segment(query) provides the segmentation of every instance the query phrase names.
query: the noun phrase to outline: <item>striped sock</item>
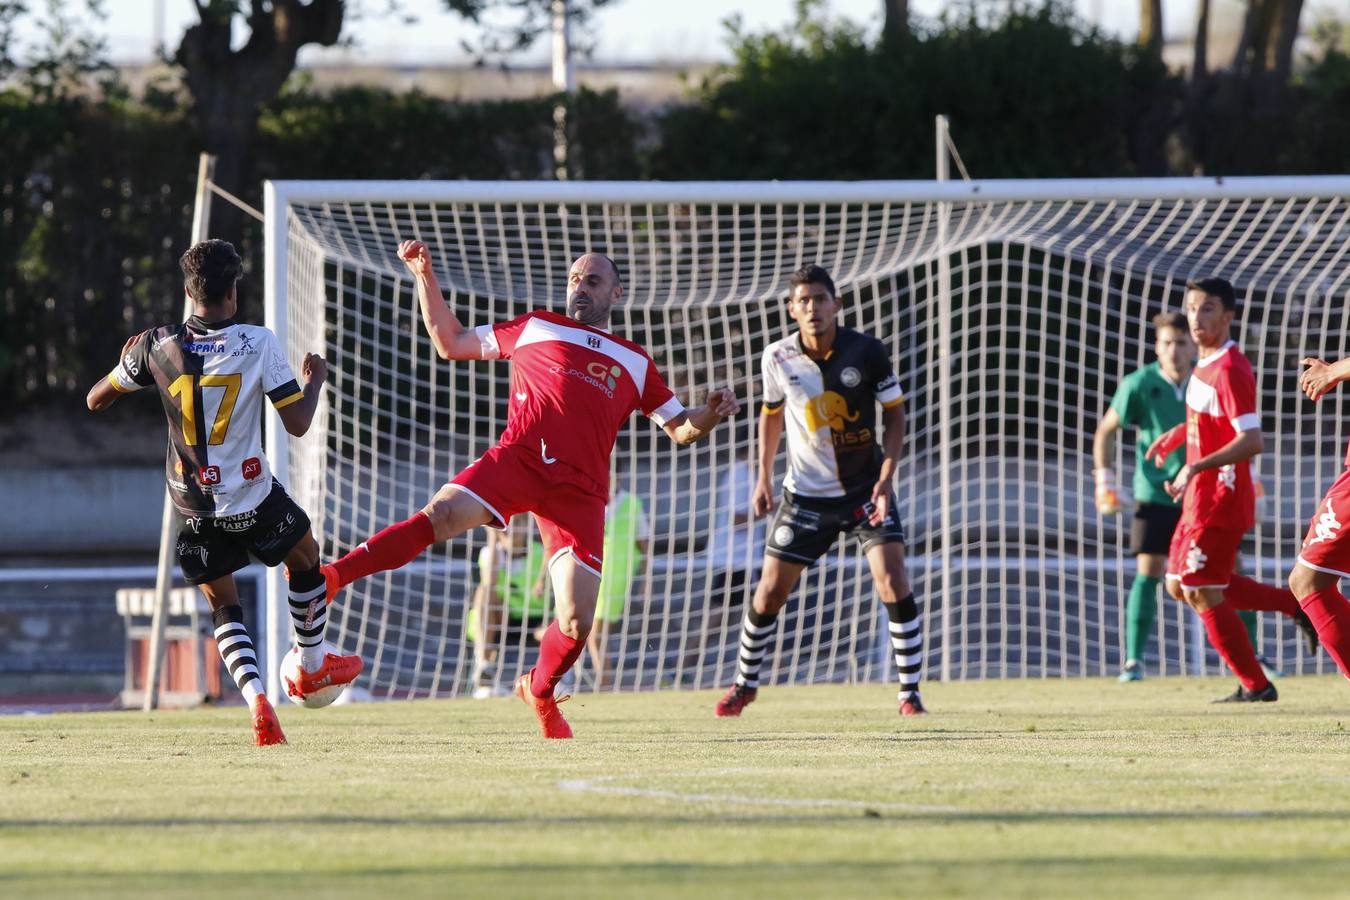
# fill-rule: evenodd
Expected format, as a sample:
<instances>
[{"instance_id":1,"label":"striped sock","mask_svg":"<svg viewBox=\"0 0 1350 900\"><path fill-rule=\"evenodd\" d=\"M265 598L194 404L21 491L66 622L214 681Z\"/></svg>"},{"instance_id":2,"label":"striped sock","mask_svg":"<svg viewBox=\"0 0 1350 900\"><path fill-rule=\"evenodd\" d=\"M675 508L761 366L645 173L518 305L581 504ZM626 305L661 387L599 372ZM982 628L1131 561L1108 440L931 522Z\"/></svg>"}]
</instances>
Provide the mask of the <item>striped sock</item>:
<instances>
[{"instance_id":1,"label":"striped sock","mask_svg":"<svg viewBox=\"0 0 1350 900\"><path fill-rule=\"evenodd\" d=\"M297 644L301 653L301 665L305 671L313 672L322 665L324 656L323 644L328 615L325 594L325 582L317 564L313 569L301 572L290 571L288 598Z\"/></svg>"},{"instance_id":2,"label":"striped sock","mask_svg":"<svg viewBox=\"0 0 1350 900\"><path fill-rule=\"evenodd\" d=\"M263 687L258 668L257 658L251 638L245 625L241 605L236 604L214 610L213 619L215 628L214 635L220 655L235 682L250 707L261 693Z\"/></svg>"},{"instance_id":3,"label":"striped sock","mask_svg":"<svg viewBox=\"0 0 1350 900\"><path fill-rule=\"evenodd\" d=\"M744 617L735 683L750 688L758 688L759 673L768 644L771 639L777 613L756 613L752 606L747 608Z\"/></svg>"},{"instance_id":4,"label":"striped sock","mask_svg":"<svg viewBox=\"0 0 1350 900\"><path fill-rule=\"evenodd\" d=\"M922 665L922 632L916 603L912 593L895 604L885 604L889 618L889 631L899 675L900 688L898 699L902 701L919 697L919 687Z\"/></svg>"}]
</instances>

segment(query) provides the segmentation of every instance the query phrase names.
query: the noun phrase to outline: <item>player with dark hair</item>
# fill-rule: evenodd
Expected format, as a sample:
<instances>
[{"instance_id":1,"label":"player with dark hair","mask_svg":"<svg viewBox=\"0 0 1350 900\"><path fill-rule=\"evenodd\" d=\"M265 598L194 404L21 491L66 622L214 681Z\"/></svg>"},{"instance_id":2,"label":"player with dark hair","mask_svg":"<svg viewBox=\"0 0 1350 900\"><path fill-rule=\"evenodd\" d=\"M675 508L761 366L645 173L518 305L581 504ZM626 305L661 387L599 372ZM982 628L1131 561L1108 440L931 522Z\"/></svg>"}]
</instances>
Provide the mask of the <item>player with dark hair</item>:
<instances>
[{"instance_id":1,"label":"player with dark hair","mask_svg":"<svg viewBox=\"0 0 1350 900\"><path fill-rule=\"evenodd\" d=\"M773 469L779 443L786 429L789 463L783 486L783 499L769 528L761 576L743 620L736 681L714 708L717 716L737 716L757 697L759 674L778 615L804 570L828 550L840 534L853 534L866 557L889 620L889 630L900 680L899 714L916 716L926 712L919 692L922 636L918 608L906 577L903 534L891 485L904 443L903 394L882 341L837 324L843 303L827 270L811 264L793 274L786 309L798 326L797 333L769 345L762 356L764 401L759 420L760 457L758 479L752 502L756 517L763 517L773 506ZM876 406L881 405L882 444L878 446Z\"/></svg>"},{"instance_id":2,"label":"player with dark hair","mask_svg":"<svg viewBox=\"0 0 1350 900\"><path fill-rule=\"evenodd\" d=\"M292 620L301 654L301 682L287 681L287 691L298 698L322 687L349 683L361 673L362 658L325 653L322 640L328 616L324 581L319 569L319 551L307 516L272 475L262 447L262 400L271 400L289 434L303 436L311 424L327 374L324 358L307 353L301 366L306 386L300 388L273 332L263 327L236 322L238 281L243 263L230 242L210 240L193 245L181 256L180 265L195 313L185 323L163 325L131 337L123 348L122 361L89 391L87 403L92 412L109 408L120 395L153 386L159 393L170 426L166 474L171 499L183 518L175 549L184 580L200 587L212 608L218 652L250 707L257 745L286 743L280 724L263 688L252 641L245 623L233 573L248 564L250 552L268 566L286 564Z\"/></svg>"},{"instance_id":3,"label":"player with dark hair","mask_svg":"<svg viewBox=\"0 0 1350 900\"><path fill-rule=\"evenodd\" d=\"M512 359L507 426L499 442L443 486L419 513L376 534L323 570L331 597L342 587L370 574L403 566L433 543L449 540L479 525L501 528L515 515L533 511L543 535L557 614L543 636L537 664L517 681L516 694L534 709L545 738L571 738L571 728L559 712L553 689L583 651L595 617L601 572L610 457L619 427L638 409L653 420L676 442L687 445L705 437L722 418L740 410L729 390L710 390L706 405L690 413L672 393L645 349L608 331L611 312L624 293L617 266L604 254L586 253L569 269L566 315L537 310L505 322L466 328L446 305L424 243L406 240L397 252L414 277L424 325L439 356L445 360Z\"/></svg>"},{"instance_id":4,"label":"player with dark hair","mask_svg":"<svg viewBox=\"0 0 1350 900\"><path fill-rule=\"evenodd\" d=\"M1242 683L1235 692L1220 702L1272 702L1279 694L1264 672L1236 610L1243 609L1281 612L1294 618L1309 640L1311 651L1317 648L1317 634L1291 592L1262 584L1233 571L1243 534L1255 524L1255 494L1249 460L1263 450L1255 378L1249 362L1229 335L1237 307L1234 287L1222 278L1205 278L1187 283L1183 307L1200 355L1186 391L1187 421L1158 437L1145 453L1160 468L1170 453L1185 442L1186 462L1165 486L1170 496L1182 501L1182 516L1169 547L1167 581L1169 593L1198 611L1210 641Z\"/></svg>"}]
</instances>

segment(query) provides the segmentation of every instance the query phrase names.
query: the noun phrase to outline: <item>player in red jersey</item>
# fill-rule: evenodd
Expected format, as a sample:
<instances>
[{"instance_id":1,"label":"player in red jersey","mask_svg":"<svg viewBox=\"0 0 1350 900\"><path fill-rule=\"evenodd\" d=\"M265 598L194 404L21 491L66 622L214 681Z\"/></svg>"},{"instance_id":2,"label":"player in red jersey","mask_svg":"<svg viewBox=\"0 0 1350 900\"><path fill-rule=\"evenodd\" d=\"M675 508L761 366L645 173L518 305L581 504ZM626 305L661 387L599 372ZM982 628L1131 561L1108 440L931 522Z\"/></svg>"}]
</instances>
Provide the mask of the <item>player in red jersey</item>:
<instances>
[{"instance_id":1,"label":"player in red jersey","mask_svg":"<svg viewBox=\"0 0 1350 900\"><path fill-rule=\"evenodd\" d=\"M612 306L624 296L619 268L604 254L588 253L575 260L568 274L567 315L538 310L503 323L465 328L444 302L425 244L406 240L398 250L416 281L423 322L440 358L449 360L512 359L507 426L498 443L447 483L418 514L377 533L341 559L323 568L330 596L357 579L406 564L434 542L446 541L479 525L502 528L515 514L534 512L543 535L557 612L543 637L536 666L516 682L516 694L535 709L544 737L571 738L571 729L558 710L553 689L583 651L593 620L599 587L610 456L619 426L637 409L655 421L678 443L690 444L704 437L721 419L740 410L731 391L710 390L705 407L688 412L669 389L645 349L607 331Z\"/></svg>"},{"instance_id":2,"label":"player in red jersey","mask_svg":"<svg viewBox=\"0 0 1350 900\"><path fill-rule=\"evenodd\" d=\"M1335 661L1342 674L1350 679L1350 605L1339 589L1340 578L1350 576L1350 536L1343 532L1344 524L1350 516L1350 449L1348 449L1345 470L1329 489L1315 511L1297 561L1289 575L1289 585L1316 629L1322 643ZM1350 379L1350 357L1331 364L1316 358L1305 358L1301 363L1306 367L1300 378L1300 388L1312 401L1317 401L1340 383Z\"/></svg>"},{"instance_id":3,"label":"player in red jersey","mask_svg":"<svg viewBox=\"0 0 1350 900\"><path fill-rule=\"evenodd\" d=\"M1315 651L1317 634L1291 592L1264 585L1234 572L1242 535L1255 524L1255 495L1249 460L1263 449L1252 366L1228 335L1237 309L1234 287L1224 279L1211 277L1188 282L1183 307L1200 354L1186 391L1186 421L1158 438L1147 453L1160 467L1164 458L1184 441L1186 445L1186 463L1166 487L1171 496L1182 499L1182 516L1171 541L1167 579L1169 593L1193 607L1200 614L1210 641L1241 681L1241 687L1220 702L1275 701L1279 695L1265 674L1236 609L1279 611L1296 619Z\"/></svg>"}]
</instances>

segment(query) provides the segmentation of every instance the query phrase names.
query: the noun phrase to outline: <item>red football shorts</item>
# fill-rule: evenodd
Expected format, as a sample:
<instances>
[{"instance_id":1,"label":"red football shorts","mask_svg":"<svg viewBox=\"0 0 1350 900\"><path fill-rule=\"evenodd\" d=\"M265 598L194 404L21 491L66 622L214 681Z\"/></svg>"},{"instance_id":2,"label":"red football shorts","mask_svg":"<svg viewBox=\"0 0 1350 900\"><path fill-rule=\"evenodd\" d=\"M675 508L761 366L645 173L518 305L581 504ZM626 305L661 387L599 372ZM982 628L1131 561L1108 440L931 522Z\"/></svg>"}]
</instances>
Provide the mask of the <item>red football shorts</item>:
<instances>
[{"instance_id":1,"label":"red football shorts","mask_svg":"<svg viewBox=\"0 0 1350 900\"><path fill-rule=\"evenodd\" d=\"M1343 533L1343 525L1350 516L1350 467L1334 483L1324 496L1313 516L1299 556L1299 562L1315 570L1350 578L1350 537Z\"/></svg>"},{"instance_id":2,"label":"red football shorts","mask_svg":"<svg viewBox=\"0 0 1350 900\"><path fill-rule=\"evenodd\" d=\"M1179 579L1184 588L1227 588L1234 570L1241 542L1245 531L1200 523L1187 524L1183 522L1173 534L1168 556L1167 579L1173 580Z\"/></svg>"},{"instance_id":3,"label":"red football shorts","mask_svg":"<svg viewBox=\"0 0 1350 900\"><path fill-rule=\"evenodd\" d=\"M599 577L601 573L606 502L602 487L594 485L588 477L560 462L546 463L541 454L521 445L494 446L449 482L477 499L496 519L496 527L504 527L514 515L532 511L538 519L549 564L562 552L571 551L579 564Z\"/></svg>"}]
</instances>

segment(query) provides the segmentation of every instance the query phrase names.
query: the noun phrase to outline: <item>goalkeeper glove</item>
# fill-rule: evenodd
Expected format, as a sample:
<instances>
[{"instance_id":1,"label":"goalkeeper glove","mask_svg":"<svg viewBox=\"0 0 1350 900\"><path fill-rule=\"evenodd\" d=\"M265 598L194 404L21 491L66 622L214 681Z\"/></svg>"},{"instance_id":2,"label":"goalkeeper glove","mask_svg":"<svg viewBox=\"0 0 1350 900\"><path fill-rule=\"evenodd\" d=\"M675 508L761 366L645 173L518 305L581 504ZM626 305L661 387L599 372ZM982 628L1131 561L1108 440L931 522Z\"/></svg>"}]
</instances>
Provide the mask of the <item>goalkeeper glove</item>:
<instances>
[{"instance_id":1,"label":"goalkeeper glove","mask_svg":"<svg viewBox=\"0 0 1350 900\"><path fill-rule=\"evenodd\" d=\"M1120 503L1117 488L1115 473L1111 468L1103 467L1094 470L1095 490L1095 500L1098 511L1104 515L1111 515L1120 512Z\"/></svg>"}]
</instances>

